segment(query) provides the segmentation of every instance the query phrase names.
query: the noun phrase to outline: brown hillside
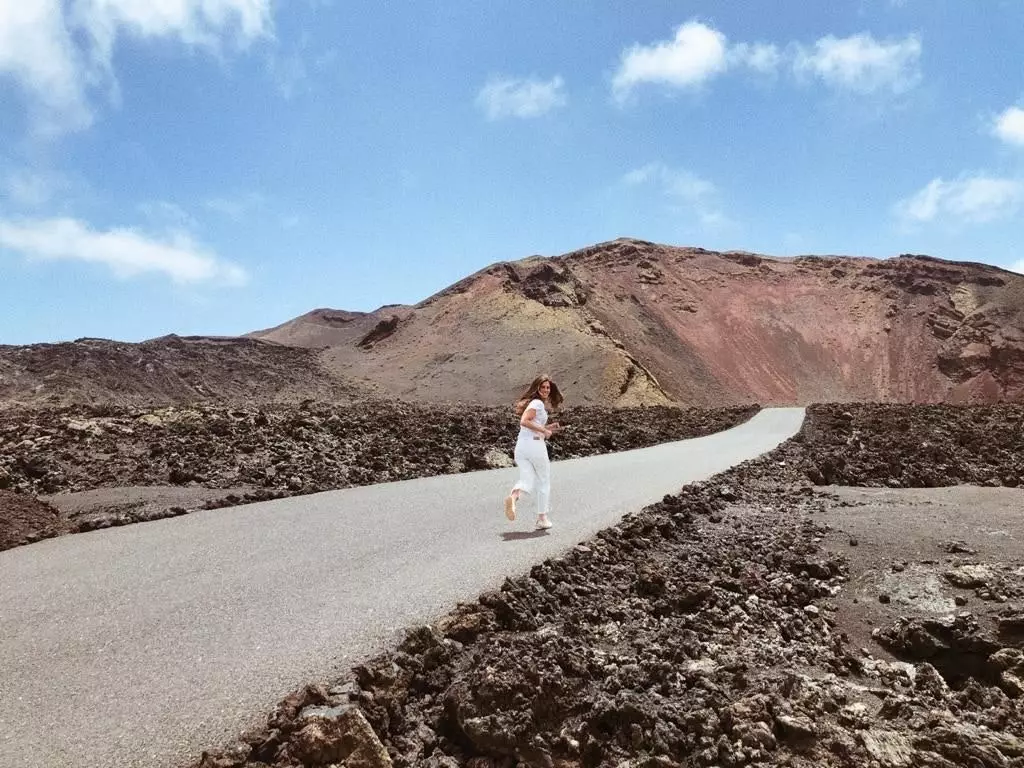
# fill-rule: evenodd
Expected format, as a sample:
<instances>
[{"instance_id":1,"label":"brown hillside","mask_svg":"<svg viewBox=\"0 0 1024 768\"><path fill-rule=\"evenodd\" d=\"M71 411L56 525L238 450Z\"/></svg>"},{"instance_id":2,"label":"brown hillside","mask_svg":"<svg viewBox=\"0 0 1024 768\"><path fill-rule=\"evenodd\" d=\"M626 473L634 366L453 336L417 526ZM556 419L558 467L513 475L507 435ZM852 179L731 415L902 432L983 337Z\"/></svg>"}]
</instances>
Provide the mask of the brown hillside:
<instances>
[{"instance_id":1,"label":"brown hillside","mask_svg":"<svg viewBox=\"0 0 1024 768\"><path fill-rule=\"evenodd\" d=\"M263 402L296 400L304 398L344 399L354 392L349 384L323 369L315 351L247 338L180 337L172 335L139 343L126 343L97 339L82 339L67 343L0 346L0 403L107 403L127 405L169 404L198 401L242 401Z\"/></svg>"},{"instance_id":2,"label":"brown hillside","mask_svg":"<svg viewBox=\"0 0 1024 768\"><path fill-rule=\"evenodd\" d=\"M756 402L771 404L856 400L927 402L990 402L1019 399L1024 391L1024 277L993 267L910 255L887 260L845 257L771 258L743 252L721 253L621 239L553 258L533 257L484 269L417 305L386 307L368 314L318 310L253 336L285 344L318 349L324 368L395 395L416 400L506 402L535 371L546 370L567 386L575 402L656 403L670 399L702 405Z\"/></svg>"},{"instance_id":3,"label":"brown hillside","mask_svg":"<svg viewBox=\"0 0 1024 768\"><path fill-rule=\"evenodd\" d=\"M548 371L572 393L573 403L631 405L668 403L670 399L626 348L606 334L596 319L580 309L581 296L570 274L555 260L532 258L517 263L496 265L470 276L416 306L392 306L361 315L319 309L272 329L251 335L280 343L322 348L321 357L325 368L403 398L436 402L449 401L506 403L539 371Z\"/></svg>"}]
</instances>

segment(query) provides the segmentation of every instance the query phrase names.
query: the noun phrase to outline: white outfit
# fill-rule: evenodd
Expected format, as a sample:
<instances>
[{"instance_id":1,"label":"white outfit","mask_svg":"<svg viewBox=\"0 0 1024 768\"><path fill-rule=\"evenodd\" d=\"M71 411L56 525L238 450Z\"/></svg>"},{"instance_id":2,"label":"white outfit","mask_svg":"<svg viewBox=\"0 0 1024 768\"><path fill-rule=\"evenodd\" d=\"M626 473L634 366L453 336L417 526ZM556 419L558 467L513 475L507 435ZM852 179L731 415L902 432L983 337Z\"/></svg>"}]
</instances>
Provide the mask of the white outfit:
<instances>
[{"instance_id":1,"label":"white outfit","mask_svg":"<svg viewBox=\"0 0 1024 768\"><path fill-rule=\"evenodd\" d=\"M549 513L550 485L550 463L545 440L543 436L521 425L514 453L515 461L520 471L519 481L512 488L528 494L537 494L537 515ZM548 420L548 414L542 399L533 399L525 410L536 409L535 422L544 427Z\"/></svg>"}]
</instances>

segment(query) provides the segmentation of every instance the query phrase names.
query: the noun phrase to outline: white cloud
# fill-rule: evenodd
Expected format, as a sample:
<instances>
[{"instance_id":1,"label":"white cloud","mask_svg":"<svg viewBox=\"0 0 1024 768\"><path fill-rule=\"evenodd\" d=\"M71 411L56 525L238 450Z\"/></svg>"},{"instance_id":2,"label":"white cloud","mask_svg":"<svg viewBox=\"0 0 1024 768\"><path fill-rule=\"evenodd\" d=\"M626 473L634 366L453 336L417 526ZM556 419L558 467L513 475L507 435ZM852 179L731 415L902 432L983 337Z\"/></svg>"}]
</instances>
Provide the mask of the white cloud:
<instances>
[{"instance_id":1,"label":"white cloud","mask_svg":"<svg viewBox=\"0 0 1024 768\"><path fill-rule=\"evenodd\" d=\"M270 0L0 0L0 77L11 78L26 94L34 130L46 136L87 127L93 119L92 92L96 90L117 91L113 70L113 51L119 36L174 39L188 46L218 50L228 40L244 47L256 39L271 33Z\"/></svg>"},{"instance_id":2,"label":"white cloud","mask_svg":"<svg viewBox=\"0 0 1024 768\"><path fill-rule=\"evenodd\" d=\"M869 34L859 34L844 38L829 36L819 39L811 49L796 45L794 68L798 74L811 74L832 87L867 94L888 90L896 94L903 93L917 84L921 78L919 63L922 47L920 39L917 35L910 35L901 40L877 41Z\"/></svg>"},{"instance_id":3,"label":"white cloud","mask_svg":"<svg viewBox=\"0 0 1024 768\"><path fill-rule=\"evenodd\" d=\"M671 201L674 207L695 213L703 225L710 227L721 227L733 223L721 210L718 190L713 183L683 169L673 169L661 163L651 163L625 174L621 180L627 185L635 187L646 185L652 186Z\"/></svg>"},{"instance_id":4,"label":"white cloud","mask_svg":"<svg viewBox=\"0 0 1024 768\"><path fill-rule=\"evenodd\" d=\"M295 43L286 48L280 44L270 51L267 61L268 75L282 97L287 100L311 94L314 90L318 76L329 72L337 63L339 56L337 48L331 47L315 52L313 48L312 39L308 31L304 31ZM315 4L311 9L317 11Z\"/></svg>"},{"instance_id":5,"label":"white cloud","mask_svg":"<svg viewBox=\"0 0 1024 768\"><path fill-rule=\"evenodd\" d=\"M650 163L646 165L628 172L623 176L622 181L629 186L633 186L642 184L656 177L659 171L663 166L659 163Z\"/></svg>"},{"instance_id":6,"label":"white cloud","mask_svg":"<svg viewBox=\"0 0 1024 768\"><path fill-rule=\"evenodd\" d=\"M907 223L926 223L939 220L954 224L987 222L1014 214L1024 200L1024 183L1015 179L976 175L952 181L936 178L912 196L897 203L894 209L897 216Z\"/></svg>"},{"instance_id":7,"label":"white cloud","mask_svg":"<svg viewBox=\"0 0 1024 768\"><path fill-rule=\"evenodd\" d=\"M1021 274L1024 274L1024 260L1019 260L1007 268L1011 271Z\"/></svg>"},{"instance_id":8,"label":"white cloud","mask_svg":"<svg viewBox=\"0 0 1024 768\"><path fill-rule=\"evenodd\" d=\"M487 82L478 94L476 102L491 121L506 117L530 118L537 117L566 104L567 98L565 93L564 82L562 76L556 76L548 81L501 77L494 77Z\"/></svg>"},{"instance_id":9,"label":"white cloud","mask_svg":"<svg viewBox=\"0 0 1024 768\"><path fill-rule=\"evenodd\" d=\"M72 129L85 127L92 119L85 97L83 77L79 70L78 56L70 31L64 21L64 11L60 0L35 0L31 3L20 0L0 0L0 76L10 77L28 93L33 121L40 132L51 133L63 128Z\"/></svg>"},{"instance_id":10,"label":"white cloud","mask_svg":"<svg viewBox=\"0 0 1024 768\"><path fill-rule=\"evenodd\" d=\"M17 221L0 219L0 249L12 251L30 259L53 261L81 261L106 266L118 277L123 279L146 273L160 273L170 278L176 283L210 283L232 285L243 285L248 280L245 271L237 265L220 259L214 254L195 244L186 235L178 234L165 241L152 238L128 228L120 228L102 232L94 231L80 221L68 218Z\"/></svg>"},{"instance_id":11,"label":"white cloud","mask_svg":"<svg viewBox=\"0 0 1024 768\"><path fill-rule=\"evenodd\" d=\"M879 41L868 33L842 38L824 36L810 47L795 42L781 47L772 43L729 42L722 32L699 21L691 20L678 28L671 40L644 45L636 44L622 52L618 68L612 78L612 94L619 103L624 103L636 87L644 83L658 84L680 89L696 88L733 69L744 68L763 74L774 74L785 69L802 78L814 77L835 88L865 95L887 90L898 94L910 89L920 81L919 63L922 47L919 36L911 35L899 40Z\"/></svg>"},{"instance_id":12,"label":"white cloud","mask_svg":"<svg viewBox=\"0 0 1024 768\"><path fill-rule=\"evenodd\" d=\"M1024 146L1024 108L1013 106L1008 108L996 118L993 128L993 132L998 138L1007 143L1019 146Z\"/></svg>"},{"instance_id":13,"label":"white cloud","mask_svg":"<svg viewBox=\"0 0 1024 768\"><path fill-rule=\"evenodd\" d=\"M619 67L612 80L613 95L621 102L630 94L635 86L644 83L663 84L681 88L698 86L726 70L728 66L726 37L721 32L698 21L689 21L678 28L672 40L657 42L647 46L636 44L622 53Z\"/></svg>"}]
</instances>

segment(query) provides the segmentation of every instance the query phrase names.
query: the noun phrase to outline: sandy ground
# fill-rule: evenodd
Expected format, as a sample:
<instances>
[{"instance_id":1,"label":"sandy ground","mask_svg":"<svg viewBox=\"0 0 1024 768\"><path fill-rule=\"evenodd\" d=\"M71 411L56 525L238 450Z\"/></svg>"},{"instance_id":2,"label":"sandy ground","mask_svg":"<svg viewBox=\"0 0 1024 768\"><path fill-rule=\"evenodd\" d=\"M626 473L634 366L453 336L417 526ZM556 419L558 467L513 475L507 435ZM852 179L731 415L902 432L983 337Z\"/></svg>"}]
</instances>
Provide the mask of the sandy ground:
<instances>
[{"instance_id":1,"label":"sandy ground","mask_svg":"<svg viewBox=\"0 0 1024 768\"><path fill-rule=\"evenodd\" d=\"M882 647L871 639L873 629L891 624L899 616L939 617L970 610L984 623L1018 597L1024 584L1024 489L964 486L924 489L861 488L828 486L818 489L830 502L824 511L813 515L814 522L831 528L824 542L828 549L849 559L850 581L836 599L837 621L855 648L868 648L873 655L888 656ZM992 583L968 588L955 586L945 575L962 566L981 566L981 579Z\"/></svg>"}]
</instances>

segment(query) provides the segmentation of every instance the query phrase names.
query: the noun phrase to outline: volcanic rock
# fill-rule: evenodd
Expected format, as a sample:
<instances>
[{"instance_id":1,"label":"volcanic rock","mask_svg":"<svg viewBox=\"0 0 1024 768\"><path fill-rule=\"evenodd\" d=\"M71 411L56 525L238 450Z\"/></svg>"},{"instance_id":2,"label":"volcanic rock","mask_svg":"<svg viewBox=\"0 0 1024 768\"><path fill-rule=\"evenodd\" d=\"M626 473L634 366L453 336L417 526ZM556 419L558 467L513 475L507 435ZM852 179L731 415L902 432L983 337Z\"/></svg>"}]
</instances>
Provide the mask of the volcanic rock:
<instances>
[{"instance_id":1,"label":"volcanic rock","mask_svg":"<svg viewBox=\"0 0 1024 768\"><path fill-rule=\"evenodd\" d=\"M392 760L361 712L355 708L347 708L338 717L332 718L315 717L296 734L282 753L283 760L294 759L301 765L313 768L341 763L350 768L391 768Z\"/></svg>"},{"instance_id":2,"label":"volcanic rock","mask_svg":"<svg viewBox=\"0 0 1024 768\"><path fill-rule=\"evenodd\" d=\"M123 406L11 407L0 410L0 488L45 496L45 500L67 511L59 520L51 511L24 518L24 509L7 519L0 507L0 530L21 531L0 540L10 546L70 530L91 530L171 516L202 508L220 507L304 493L440 474L512 466L511 452L519 426L512 407L425 406L399 402L361 400L349 405L318 403L175 407L140 411ZM565 409L558 418L569 427L548 443L552 459L572 458L634 448L720 431L749 418L757 407L737 407L710 411L664 407L621 409L579 407ZM167 486L177 489L177 496L160 490Z\"/></svg>"},{"instance_id":3,"label":"volcanic rock","mask_svg":"<svg viewBox=\"0 0 1024 768\"><path fill-rule=\"evenodd\" d=\"M894 652L915 664L852 651L833 618L832 600L850 578L845 561L821 549L824 530L813 523L827 498L808 492L806 469L816 458L815 445L831 439L812 430L771 453L663 500L469 604L462 605L431 628L417 627L400 645L352 670L358 691L353 699L396 765L404 768L549 766L556 768L630 765L707 767L749 765L853 767L868 766L1014 766L1024 755L1024 700L1015 685L1021 678L1021 649L1007 646L969 613L944 619L904 618L878 634ZM288 737L303 726L274 714L267 725ZM881 483L890 482L901 468L895 461L875 470ZM1016 626L1017 610L1009 607L1002 615L1008 629ZM1014 589L1002 567L990 566L1002 585ZM856 425L860 416L854 406L844 423ZM722 486L735 490L735 500L722 499Z\"/></svg>"},{"instance_id":4,"label":"volcanic rock","mask_svg":"<svg viewBox=\"0 0 1024 768\"><path fill-rule=\"evenodd\" d=\"M32 497L0 489L0 551L64 533L69 528L58 510L52 506Z\"/></svg>"},{"instance_id":5,"label":"volcanic rock","mask_svg":"<svg viewBox=\"0 0 1024 768\"><path fill-rule=\"evenodd\" d=\"M944 574L945 579L955 586L963 588L974 588L986 586L992 579L993 575L990 569L983 565L964 565L951 569Z\"/></svg>"}]
</instances>

